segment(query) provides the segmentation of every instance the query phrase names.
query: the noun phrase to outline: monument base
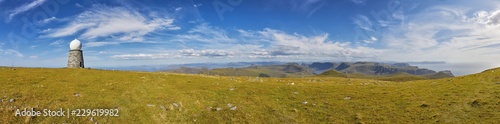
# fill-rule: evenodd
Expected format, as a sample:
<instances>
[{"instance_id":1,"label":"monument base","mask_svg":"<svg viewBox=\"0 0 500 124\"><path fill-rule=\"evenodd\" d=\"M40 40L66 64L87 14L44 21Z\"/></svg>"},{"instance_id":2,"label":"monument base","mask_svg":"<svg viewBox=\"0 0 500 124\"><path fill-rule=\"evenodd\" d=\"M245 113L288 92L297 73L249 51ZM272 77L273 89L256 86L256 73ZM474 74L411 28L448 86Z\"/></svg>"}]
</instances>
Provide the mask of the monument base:
<instances>
[{"instance_id":1,"label":"monument base","mask_svg":"<svg viewBox=\"0 0 500 124\"><path fill-rule=\"evenodd\" d=\"M67 67L70 68L84 68L84 65L83 54L82 50L70 50L69 53L69 57Z\"/></svg>"}]
</instances>

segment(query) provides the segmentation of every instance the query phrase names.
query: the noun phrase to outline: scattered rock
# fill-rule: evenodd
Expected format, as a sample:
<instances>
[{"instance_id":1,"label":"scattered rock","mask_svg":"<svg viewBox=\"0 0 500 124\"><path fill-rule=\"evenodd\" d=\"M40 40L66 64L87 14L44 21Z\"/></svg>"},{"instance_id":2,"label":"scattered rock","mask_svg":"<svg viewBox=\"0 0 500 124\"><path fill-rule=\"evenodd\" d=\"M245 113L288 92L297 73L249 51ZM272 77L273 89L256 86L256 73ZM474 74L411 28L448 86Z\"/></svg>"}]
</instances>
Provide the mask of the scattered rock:
<instances>
[{"instance_id":1,"label":"scattered rock","mask_svg":"<svg viewBox=\"0 0 500 124\"><path fill-rule=\"evenodd\" d=\"M351 96L347 96L343 99L345 100L349 100L353 98Z\"/></svg>"},{"instance_id":2,"label":"scattered rock","mask_svg":"<svg viewBox=\"0 0 500 124\"><path fill-rule=\"evenodd\" d=\"M92 123L94 121L94 117L91 117L90 120Z\"/></svg>"},{"instance_id":3,"label":"scattered rock","mask_svg":"<svg viewBox=\"0 0 500 124\"><path fill-rule=\"evenodd\" d=\"M155 105L151 104L147 104L148 107L155 107Z\"/></svg>"},{"instance_id":4,"label":"scattered rock","mask_svg":"<svg viewBox=\"0 0 500 124\"><path fill-rule=\"evenodd\" d=\"M217 108L214 110L219 111L223 110L221 109L223 108Z\"/></svg>"},{"instance_id":5,"label":"scattered rock","mask_svg":"<svg viewBox=\"0 0 500 124\"><path fill-rule=\"evenodd\" d=\"M230 110L234 111L238 108L235 106L233 107L231 107Z\"/></svg>"},{"instance_id":6,"label":"scattered rock","mask_svg":"<svg viewBox=\"0 0 500 124\"><path fill-rule=\"evenodd\" d=\"M482 102L479 100L475 100L471 103L469 104L473 107L481 107L483 103L484 102Z\"/></svg>"},{"instance_id":7,"label":"scattered rock","mask_svg":"<svg viewBox=\"0 0 500 124\"><path fill-rule=\"evenodd\" d=\"M76 97L80 97L81 96L80 93L74 93L75 98Z\"/></svg>"},{"instance_id":8,"label":"scattered rock","mask_svg":"<svg viewBox=\"0 0 500 124\"><path fill-rule=\"evenodd\" d=\"M232 104L230 103L227 104L228 107L232 107Z\"/></svg>"},{"instance_id":9,"label":"scattered rock","mask_svg":"<svg viewBox=\"0 0 500 124\"><path fill-rule=\"evenodd\" d=\"M161 105L160 106L160 107L162 110L166 110L165 106Z\"/></svg>"},{"instance_id":10,"label":"scattered rock","mask_svg":"<svg viewBox=\"0 0 500 124\"><path fill-rule=\"evenodd\" d=\"M429 105L425 104L421 104L420 107L425 108L425 107L429 107Z\"/></svg>"},{"instance_id":11,"label":"scattered rock","mask_svg":"<svg viewBox=\"0 0 500 124\"><path fill-rule=\"evenodd\" d=\"M9 101L10 103L15 102L15 99L10 99Z\"/></svg>"},{"instance_id":12,"label":"scattered rock","mask_svg":"<svg viewBox=\"0 0 500 124\"><path fill-rule=\"evenodd\" d=\"M291 85L295 85L295 83L293 82L291 83L289 84Z\"/></svg>"},{"instance_id":13,"label":"scattered rock","mask_svg":"<svg viewBox=\"0 0 500 124\"><path fill-rule=\"evenodd\" d=\"M177 108L180 106L176 103L172 103L173 106Z\"/></svg>"},{"instance_id":14,"label":"scattered rock","mask_svg":"<svg viewBox=\"0 0 500 124\"><path fill-rule=\"evenodd\" d=\"M496 84L500 84L500 82L496 82Z\"/></svg>"},{"instance_id":15,"label":"scattered rock","mask_svg":"<svg viewBox=\"0 0 500 124\"><path fill-rule=\"evenodd\" d=\"M293 92L293 94L300 94L297 92Z\"/></svg>"},{"instance_id":16,"label":"scattered rock","mask_svg":"<svg viewBox=\"0 0 500 124\"><path fill-rule=\"evenodd\" d=\"M233 88L228 89L231 91L232 91L235 89Z\"/></svg>"},{"instance_id":17,"label":"scattered rock","mask_svg":"<svg viewBox=\"0 0 500 124\"><path fill-rule=\"evenodd\" d=\"M305 101L303 102L301 103L305 105L309 102Z\"/></svg>"}]
</instances>

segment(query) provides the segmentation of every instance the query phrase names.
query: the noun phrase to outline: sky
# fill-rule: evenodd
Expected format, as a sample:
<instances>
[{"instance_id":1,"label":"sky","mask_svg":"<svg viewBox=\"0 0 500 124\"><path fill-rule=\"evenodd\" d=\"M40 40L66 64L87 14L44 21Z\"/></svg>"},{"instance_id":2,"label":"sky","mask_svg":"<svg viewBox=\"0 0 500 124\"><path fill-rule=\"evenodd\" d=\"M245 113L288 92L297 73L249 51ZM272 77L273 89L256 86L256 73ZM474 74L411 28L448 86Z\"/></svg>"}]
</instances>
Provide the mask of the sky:
<instances>
[{"instance_id":1,"label":"sky","mask_svg":"<svg viewBox=\"0 0 500 124\"><path fill-rule=\"evenodd\" d=\"M480 72L485 69L500 67L500 1L496 0L167 0L163 1L151 0L88 0L84 1L70 0L0 0L0 66L47 67L65 67L68 59L69 43L74 39L78 39L84 44L82 48L86 67L98 67L198 63L254 62L263 61L304 62L376 61L381 62L447 62L446 66L427 66L435 68L456 71L460 75Z\"/></svg>"}]
</instances>

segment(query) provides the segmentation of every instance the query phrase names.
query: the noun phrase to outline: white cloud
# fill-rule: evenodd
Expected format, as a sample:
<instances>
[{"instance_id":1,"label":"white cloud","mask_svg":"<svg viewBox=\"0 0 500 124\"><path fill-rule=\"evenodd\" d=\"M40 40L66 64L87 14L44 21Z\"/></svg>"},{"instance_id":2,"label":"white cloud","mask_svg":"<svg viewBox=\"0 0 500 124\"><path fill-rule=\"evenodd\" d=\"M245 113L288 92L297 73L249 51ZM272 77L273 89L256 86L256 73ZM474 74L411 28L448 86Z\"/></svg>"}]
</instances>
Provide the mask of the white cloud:
<instances>
[{"instance_id":1,"label":"white cloud","mask_svg":"<svg viewBox=\"0 0 500 124\"><path fill-rule=\"evenodd\" d=\"M356 26L362 29L369 31L374 31L372 27L373 26L372 23L369 18L363 15L358 15L354 20L354 24L356 24Z\"/></svg>"},{"instance_id":2,"label":"white cloud","mask_svg":"<svg viewBox=\"0 0 500 124\"><path fill-rule=\"evenodd\" d=\"M65 42L62 40L58 40L56 41L55 41L49 44L51 46L57 46L62 44L63 43Z\"/></svg>"},{"instance_id":3,"label":"white cloud","mask_svg":"<svg viewBox=\"0 0 500 124\"><path fill-rule=\"evenodd\" d=\"M462 9L449 7L438 7L420 14L412 15L412 19L408 20L405 24L391 30L385 34L383 40L389 48L386 48L393 54L387 54L383 59L388 60L426 61L430 60L454 62L472 62L477 63L498 62L494 59L500 57L500 27L494 21L499 10L485 11L475 11L469 12ZM477 13L472 16L467 16L467 13Z\"/></svg>"},{"instance_id":4,"label":"white cloud","mask_svg":"<svg viewBox=\"0 0 500 124\"><path fill-rule=\"evenodd\" d=\"M24 57L24 55L17 51L12 49L8 49L6 50L0 49L0 54L12 55L16 55L18 57L22 57L20 58Z\"/></svg>"},{"instance_id":5,"label":"white cloud","mask_svg":"<svg viewBox=\"0 0 500 124\"><path fill-rule=\"evenodd\" d=\"M116 45L121 43L123 42L88 42L86 43L82 46L89 47L97 47L109 45Z\"/></svg>"},{"instance_id":6,"label":"white cloud","mask_svg":"<svg viewBox=\"0 0 500 124\"><path fill-rule=\"evenodd\" d=\"M8 22L13 19L13 17L21 13L28 11L37 7L41 5L48 0L35 0L27 4L25 4L11 11L9 11L9 15L7 21Z\"/></svg>"},{"instance_id":7,"label":"white cloud","mask_svg":"<svg viewBox=\"0 0 500 124\"><path fill-rule=\"evenodd\" d=\"M37 59L39 57L37 56L29 56L30 59Z\"/></svg>"},{"instance_id":8,"label":"white cloud","mask_svg":"<svg viewBox=\"0 0 500 124\"><path fill-rule=\"evenodd\" d=\"M77 3L75 3L75 6L80 8L84 8L83 7L81 4Z\"/></svg>"},{"instance_id":9,"label":"white cloud","mask_svg":"<svg viewBox=\"0 0 500 124\"><path fill-rule=\"evenodd\" d=\"M172 57L168 54L124 54L120 55L115 55L110 58L117 59L134 60L140 59L138 60L149 59L163 59L170 58Z\"/></svg>"},{"instance_id":10,"label":"white cloud","mask_svg":"<svg viewBox=\"0 0 500 124\"><path fill-rule=\"evenodd\" d=\"M220 42L218 43L231 42L235 42L236 40L237 39L230 38L225 31L216 27L213 27L205 23L201 23L203 24L198 25L194 28L190 30L189 30L187 34L178 35L173 39L183 42L190 42L194 41L211 43L215 43Z\"/></svg>"},{"instance_id":11,"label":"white cloud","mask_svg":"<svg viewBox=\"0 0 500 124\"><path fill-rule=\"evenodd\" d=\"M178 53L179 55L184 56L202 57L229 57L235 53L224 51L226 50L211 50L213 49L202 50L184 49L183 50L179 50Z\"/></svg>"},{"instance_id":12,"label":"white cloud","mask_svg":"<svg viewBox=\"0 0 500 124\"><path fill-rule=\"evenodd\" d=\"M175 11L179 11L182 10L182 7L178 7L174 8Z\"/></svg>"},{"instance_id":13,"label":"white cloud","mask_svg":"<svg viewBox=\"0 0 500 124\"><path fill-rule=\"evenodd\" d=\"M352 2L359 5L364 5L366 2L366 0L351 0L351 2Z\"/></svg>"},{"instance_id":14,"label":"white cloud","mask_svg":"<svg viewBox=\"0 0 500 124\"><path fill-rule=\"evenodd\" d=\"M112 36L122 41L142 41L144 40L143 36L150 33L161 30L179 30L180 27L173 25L174 19L168 17L150 16L156 14L142 14L138 11L131 9L120 7L109 7L102 5L95 5L93 8L80 14L72 21L64 27L51 30L46 36L49 37L61 37L66 36L73 35L78 32L83 32L80 36L80 38L87 39L92 39L102 37L108 37Z\"/></svg>"},{"instance_id":15,"label":"white cloud","mask_svg":"<svg viewBox=\"0 0 500 124\"><path fill-rule=\"evenodd\" d=\"M47 18L43 20L39 21L41 22L39 23L46 24L53 21L57 20L57 18L55 17L50 17L52 18Z\"/></svg>"},{"instance_id":16,"label":"white cloud","mask_svg":"<svg viewBox=\"0 0 500 124\"><path fill-rule=\"evenodd\" d=\"M375 42L379 40L375 37L373 36L371 36L369 40L363 40L363 42L370 44L374 43Z\"/></svg>"}]
</instances>

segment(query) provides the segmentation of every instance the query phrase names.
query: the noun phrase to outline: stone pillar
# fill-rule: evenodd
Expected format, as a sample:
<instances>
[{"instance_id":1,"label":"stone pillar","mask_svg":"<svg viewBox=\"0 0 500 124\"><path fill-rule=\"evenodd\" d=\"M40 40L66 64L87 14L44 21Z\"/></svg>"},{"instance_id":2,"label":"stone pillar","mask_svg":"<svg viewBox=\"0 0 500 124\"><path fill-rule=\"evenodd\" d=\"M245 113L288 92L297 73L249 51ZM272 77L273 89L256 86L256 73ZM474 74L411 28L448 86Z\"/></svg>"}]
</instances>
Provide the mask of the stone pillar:
<instances>
[{"instance_id":1,"label":"stone pillar","mask_svg":"<svg viewBox=\"0 0 500 124\"><path fill-rule=\"evenodd\" d=\"M70 50L69 53L69 57L67 67L70 68L84 68L84 65L83 54L82 50Z\"/></svg>"}]
</instances>

